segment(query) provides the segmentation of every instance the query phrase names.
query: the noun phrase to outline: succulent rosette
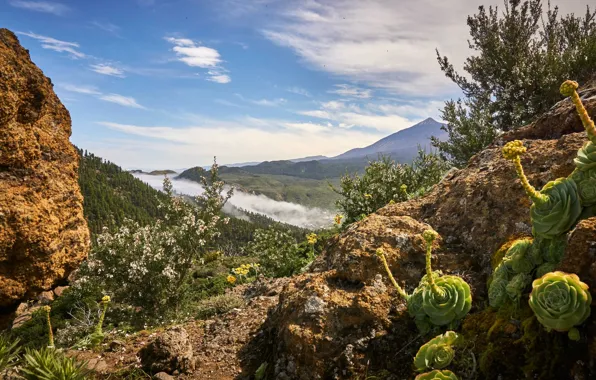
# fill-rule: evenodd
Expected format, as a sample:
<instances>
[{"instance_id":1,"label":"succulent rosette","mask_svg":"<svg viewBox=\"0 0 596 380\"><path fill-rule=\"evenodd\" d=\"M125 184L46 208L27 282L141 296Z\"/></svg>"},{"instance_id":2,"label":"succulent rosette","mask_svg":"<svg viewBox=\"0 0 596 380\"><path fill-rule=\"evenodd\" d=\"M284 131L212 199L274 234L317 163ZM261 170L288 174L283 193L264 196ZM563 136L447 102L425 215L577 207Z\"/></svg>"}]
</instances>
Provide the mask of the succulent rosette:
<instances>
[{"instance_id":1,"label":"succulent rosette","mask_svg":"<svg viewBox=\"0 0 596 380\"><path fill-rule=\"evenodd\" d=\"M554 238L559 236L568 232L578 219L582 211L582 208L576 183L572 180L567 178L561 178L548 182L542 189L540 193L546 197L541 200L535 200L530 209L530 213L532 222L534 236L546 238Z\"/></svg>"},{"instance_id":2,"label":"succulent rosette","mask_svg":"<svg viewBox=\"0 0 596 380\"><path fill-rule=\"evenodd\" d=\"M566 233L573 225L577 220L582 211L582 208L576 183L572 180L567 178L560 178L554 181L550 181L543 187L541 191L537 191L529 182L523 170L521 163L520 156L527 152L521 141L516 140L507 143L502 150L504 158L513 162L517 173L521 181L523 187L527 194L533 202L530 211L534 237L550 239Z\"/></svg>"},{"instance_id":3,"label":"succulent rosette","mask_svg":"<svg viewBox=\"0 0 596 380\"><path fill-rule=\"evenodd\" d=\"M592 299L586 284L580 281L577 275L558 271L548 273L532 282L532 290L529 300L529 305L540 323L548 330L552 330L565 332L582 323L589 317L591 310L590 306Z\"/></svg>"},{"instance_id":4,"label":"succulent rosette","mask_svg":"<svg viewBox=\"0 0 596 380\"><path fill-rule=\"evenodd\" d=\"M510 299L515 301L519 300L523 292L526 288L532 282L532 278L529 274L525 273L519 273L512 277L512 279L506 284L505 290Z\"/></svg>"},{"instance_id":5,"label":"succulent rosette","mask_svg":"<svg viewBox=\"0 0 596 380\"><path fill-rule=\"evenodd\" d=\"M448 325L464 317L471 310L472 299L470 287L463 279L457 276L446 275L436 278L435 283L440 290L438 294L429 286L424 286L422 294L422 308L432 324L438 326Z\"/></svg>"},{"instance_id":6,"label":"succulent rosette","mask_svg":"<svg viewBox=\"0 0 596 380\"><path fill-rule=\"evenodd\" d=\"M596 205L596 167L592 168L592 169L584 171L577 169L569 176L577 185L580 198L582 205L585 207Z\"/></svg>"},{"instance_id":7,"label":"succulent rosette","mask_svg":"<svg viewBox=\"0 0 596 380\"><path fill-rule=\"evenodd\" d=\"M509 269L515 273L530 273L534 269L535 265L529 253L533 240L528 238L523 238L515 241L507 251L503 260L503 262Z\"/></svg>"},{"instance_id":8,"label":"succulent rosette","mask_svg":"<svg viewBox=\"0 0 596 380\"><path fill-rule=\"evenodd\" d=\"M583 171L587 171L592 169L596 169L596 144L589 141L584 144L582 148L579 149L574 162L578 170Z\"/></svg>"},{"instance_id":9,"label":"succulent rosette","mask_svg":"<svg viewBox=\"0 0 596 380\"><path fill-rule=\"evenodd\" d=\"M416 376L415 380L458 380L458 377L452 372L448 370L433 370L433 371L421 374L417 376Z\"/></svg>"},{"instance_id":10,"label":"succulent rosette","mask_svg":"<svg viewBox=\"0 0 596 380\"><path fill-rule=\"evenodd\" d=\"M432 339L421 347L420 348L414 359L414 364L417 370L421 372L430 369L441 369L447 367L452 361L455 355L454 346L457 346L462 340L461 336L453 331L448 331L443 334L439 335Z\"/></svg>"}]
</instances>

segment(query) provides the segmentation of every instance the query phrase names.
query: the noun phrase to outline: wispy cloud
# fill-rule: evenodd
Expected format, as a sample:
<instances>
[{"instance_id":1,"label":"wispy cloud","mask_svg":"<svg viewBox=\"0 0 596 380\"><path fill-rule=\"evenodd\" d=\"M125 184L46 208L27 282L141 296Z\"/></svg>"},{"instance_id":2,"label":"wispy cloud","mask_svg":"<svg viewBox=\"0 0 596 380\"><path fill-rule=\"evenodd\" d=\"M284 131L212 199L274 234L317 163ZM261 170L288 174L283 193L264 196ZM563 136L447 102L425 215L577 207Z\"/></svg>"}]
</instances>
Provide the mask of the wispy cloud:
<instances>
[{"instance_id":1,"label":"wispy cloud","mask_svg":"<svg viewBox=\"0 0 596 380\"><path fill-rule=\"evenodd\" d=\"M165 37L165 40L174 45L172 51L176 53L177 60L191 67L196 67L208 69L207 76L207 80L222 84L229 83L231 79L227 72L220 64L223 62L219 53L216 49L204 46L199 43L187 38Z\"/></svg>"},{"instance_id":2,"label":"wispy cloud","mask_svg":"<svg viewBox=\"0 0 596 380\"><path fill-rule=\"evenodd\" d=\"M262 99L251 101L254 104L263 106L274 107L282 105L286 103L286 99L280 98L276 99Z\"/></svg>"},{"instance_id":3,"label":"wispy cloud","mask_svg":"<svg viewBox=\"0 0 596 380\"><path fill-rule=\"evenodd\" d=\"M288 102L287 101L287 100L283 98L269 99L253 99L247 98L240 94L237 93L234 95L243 101L252 104L261 106L274 107L280 106Z\"/></svg>"},{"instance_id":4,"label":"wispy cloud","mask_svg":"<svg viewBox=\"0 0 596 380\"><path fill-rule=\"evenodd\" d=\"M386 103L382 104L374 103L359 104L336 101L331 101L320 103L319 109L301 111L297 112L302 115L337 123L340 127L347 128L360 127L373 129L385 133L393 133L407 128L420 121L429 117L439 118L438 111L444 104L440 101L403 101L399 104Z\"/></svg>"},{"instance_id":5,"label":"wispy cloud","mask_svg":"<svg viewBox=\"0 0 596 380\"><path fill-rule=\"evenodd\" d=\"M107 22L92 21L91 24L97 28L114 35L118 36L118 32L122 29L118 26L114 24Z\"/></svg>"},{"instance_id":6,"label":"wispy cloud","mask_svg":"<svg viewBox=\"0 0 596 380\"><path fill-rule=\"evenodd\" d=\"M137 103L137 102L133 97L129 97L117 94L107 94L99 96L99 99L121 105L127 107L143 109L147 109L145 107Z\"/></svg>"},{"instance_id":7,"label":"wispy cloud","mask_svg":"<svg viewBox=\"0 0 596 380\"><path fill-rule=\"evenodd\" d=\"M91 86L80 85L70 84L62 84L58 86L68 91L88 95L92 95L103 101L114 103L123 106L133 108L142 109L146 110L147 108L138 103L135 98L112 93L105 94L100 91L95 87Z\"/></svg>"},{"instance_id":8,"label":"wispy cloud","mask_svg":"<svg viewBox=\"0 0 596 380\"><path fill-rule=\"evenodd\" d=\"M363 99L367 99L371 97L372 91L369 89L362 89L358 87L352 85L344 84L335 84L336 89L327 91L330 93L336 94L347 97L359 98Z\"/></svg>"},{"instance_id":9,"label":"wispy cloud","mask_svg":"<svg viewBox=\"0 0 596 380\"><path fill-rule=\"evenodd\" d=\"M116 67L109 64L93 64L89 66L91 70L97 73L105 75L118 77L123 78L125 77L124 72L122 69Z\"/></svg>"},{"instance_id":10,"label":"wispy cloud","mask_svg":"<svg viewBox=\"0 0 596 380\"><path fill-rule=\"evenodd\" d=\"M435 48L456 58L465 57L467 46L465 42L467 34L466 15L476 11L480 1L474 0L457 0L446 2L437 2L433 0L422 0L408 3L392 0L350 0L322 1L314 0L285 2L281 10L273 14L261 30L264 36L276 44L290 48L309 66L367 86L382 88L401 94L428 95L437 95L453 89L438 67L435 55Z\"/></svg>"},{"instance_id":11,"label":"wispy cloud","mask_svg":"<svg viewBox=\"0 0 596 380\"><path fill-rule=\"evenodd\" d=\"M236 107L240 108L245 106L243 106L238 104L224 99L215 99L214 102L223 105L232 107Z\"/></svg>"},{"instance_id":12,"label":"wispy cloud","mask_svg":"<svg viewBox=\"0 0 596 380\"><path fill-rule=\"evenodd\" d=\"M69 54L71 58L77 59L80 58L85 58L88 56L77 49L81 46L78 43L59 40L51 37L40 35L30 32L17 32L17 34L23 35L28 37L33 38L41 42L42 48L52 50L58 52L64 52Z\"/></svg>"},{"instance_id":13,"label":"wispy cloud","mask_svg":"<svg viewBox=\"0 0 596 380\"><path fill-rule=\"evenodd\" d=\"M101 95L101 92L97 90L98 89L92 86L87 86L68 84L64 84L59 87L61 87L68 91L73 92L90 95Z\"/></svg>"},{"instance_id":14,"label":"wispy cloud","mask_svg":"<svg viewBox=\"0 0 596 380\"><path fill-rule=\"evenodd\" d=\"M55 2L45 1L39 1L17 0L10 0L9 4L14 7L40 12L53 14L56 15L61 16L65 14L70 11L69 7L63 4Z\"/></svg>"},{"instance_id":15,"label":"wispy cloud","mask_svg":"<svg viewBox=\"0 0 596 380\"><path fill-rule=\"evenodd\" d=\"M153 140L137 150L132 150L123 146L118 149L126 152L126 156L115 152L109 158L117 161L121 159L131 166L140 165L144 167L158 166L185 167L188 163L207 164L215 154L220 162L236 162L284 159L321 154L331 156L339 154L354 147L368 145L385 135L378 133L370 133L316 123L308 123L286 120L266 119L247 117L224 121L197 116L195 124L180 128L168 126L145 126L102 121L97 124L133 136L138 136ZM333 144L328 143L333 139ZM162 160L167 158L168 162Z\"/></svg>"},{"instance_id":16,"label":"wispy cloud","mask_svg":"<svg viewBox=\"0 0 596 380\"><path fill-rule=\"evenodd\" d=\"M311 95L306 89L299 87L290 87L285 90L287 91L295 94L302 95L307 97L311 97Z\"/></svg>"}]
</instances>

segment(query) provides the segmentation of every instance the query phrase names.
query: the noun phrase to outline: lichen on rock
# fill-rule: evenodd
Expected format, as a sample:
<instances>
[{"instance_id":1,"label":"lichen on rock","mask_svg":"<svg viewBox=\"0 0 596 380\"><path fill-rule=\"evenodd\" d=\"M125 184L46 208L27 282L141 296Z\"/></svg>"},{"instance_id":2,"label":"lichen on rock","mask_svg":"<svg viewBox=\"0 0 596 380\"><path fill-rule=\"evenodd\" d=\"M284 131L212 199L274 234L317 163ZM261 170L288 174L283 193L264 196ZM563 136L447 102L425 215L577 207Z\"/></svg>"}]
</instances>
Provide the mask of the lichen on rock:
<instances>
[{"instance_id":1,"label":"lichen on rock","mask_svg":"<svg viewBox=\"0 0 596 380\"><path fill-rule=\"evenodd\" d=\"M21 47L15 35L6 29L0 29L0 307L12 306L23 300L51 287L68 276L86 256L90 247L89 232L83 214L83 201L78 182L78 154L69 139L71 133L71 121L69 113L54 93L52 83L31 60L28 51Z\"/></svg>"}]
</instances>

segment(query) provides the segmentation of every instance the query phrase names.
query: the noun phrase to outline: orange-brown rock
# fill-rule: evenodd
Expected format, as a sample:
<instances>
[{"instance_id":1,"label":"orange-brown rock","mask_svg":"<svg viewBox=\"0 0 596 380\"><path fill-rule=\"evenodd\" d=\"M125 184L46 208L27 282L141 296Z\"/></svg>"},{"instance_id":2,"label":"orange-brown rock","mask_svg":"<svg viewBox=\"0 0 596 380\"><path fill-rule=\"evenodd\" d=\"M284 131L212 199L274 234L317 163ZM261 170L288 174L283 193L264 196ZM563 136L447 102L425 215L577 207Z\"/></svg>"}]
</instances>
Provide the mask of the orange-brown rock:
<instances>
[{"instance_id":1,"label":"orange-brown rock","mask_svg":"<svg viewBox=\"0 0 596 380\"><path fill-rule=\"evenodd\" d=\"M52 83L31 60L28 51L23 48L14 34L6 29L0 29L0 307L12 305L41 291L50 289L53 285L62 280L86 257L90 243L88 229L83 214L82 198L78 184L78 154L69 140L71 133L71 121L69 113L54 93Z\"/></svg>"},{"instance_id":2,"label":"orange-brown rock","mask_svg":"<svg viewBox=\"0 0 596 380\"><path fill-rule=\"evenodd\" d=\"M583 282L585 282L590 288L591 293L594 299L596 299L596 216L580 221L569 235L568 242L563 260L557 269L565 272L577 274Z\"/></svg>"}]
</instances>

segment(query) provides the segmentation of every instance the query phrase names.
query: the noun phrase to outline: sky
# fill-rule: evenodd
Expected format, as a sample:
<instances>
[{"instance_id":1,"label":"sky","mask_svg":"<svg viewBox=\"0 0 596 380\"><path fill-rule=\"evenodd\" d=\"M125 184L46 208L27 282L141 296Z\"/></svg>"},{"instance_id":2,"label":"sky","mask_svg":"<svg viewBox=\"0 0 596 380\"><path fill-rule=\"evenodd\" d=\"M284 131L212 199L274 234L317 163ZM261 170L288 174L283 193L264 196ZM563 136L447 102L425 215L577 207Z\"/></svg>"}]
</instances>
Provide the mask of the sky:
<instances>
[{"instance_id":1,"label":"sky","mask_svg":"<svg viewBox=\"0 0 596 380\"><path fill-rule=\"evenodd\" d=\"M54 83L54 89L72 115L72 143L128 169L179 169L210 164L215 156L220 164L299 158L314 155L334 156L352 148L365 146L429 117L440 120L440 109L446 100L460 96L459 89L443 75L436 60L435 48L460 68L468 54L466 16L476 13L478 5L502 5L502 1L480 0L158 0L43 0L0 0L0 26L14 31L35 62ZM583 13L590 0L550 0L563 13Z\"/></svg>"}]
</instances>

